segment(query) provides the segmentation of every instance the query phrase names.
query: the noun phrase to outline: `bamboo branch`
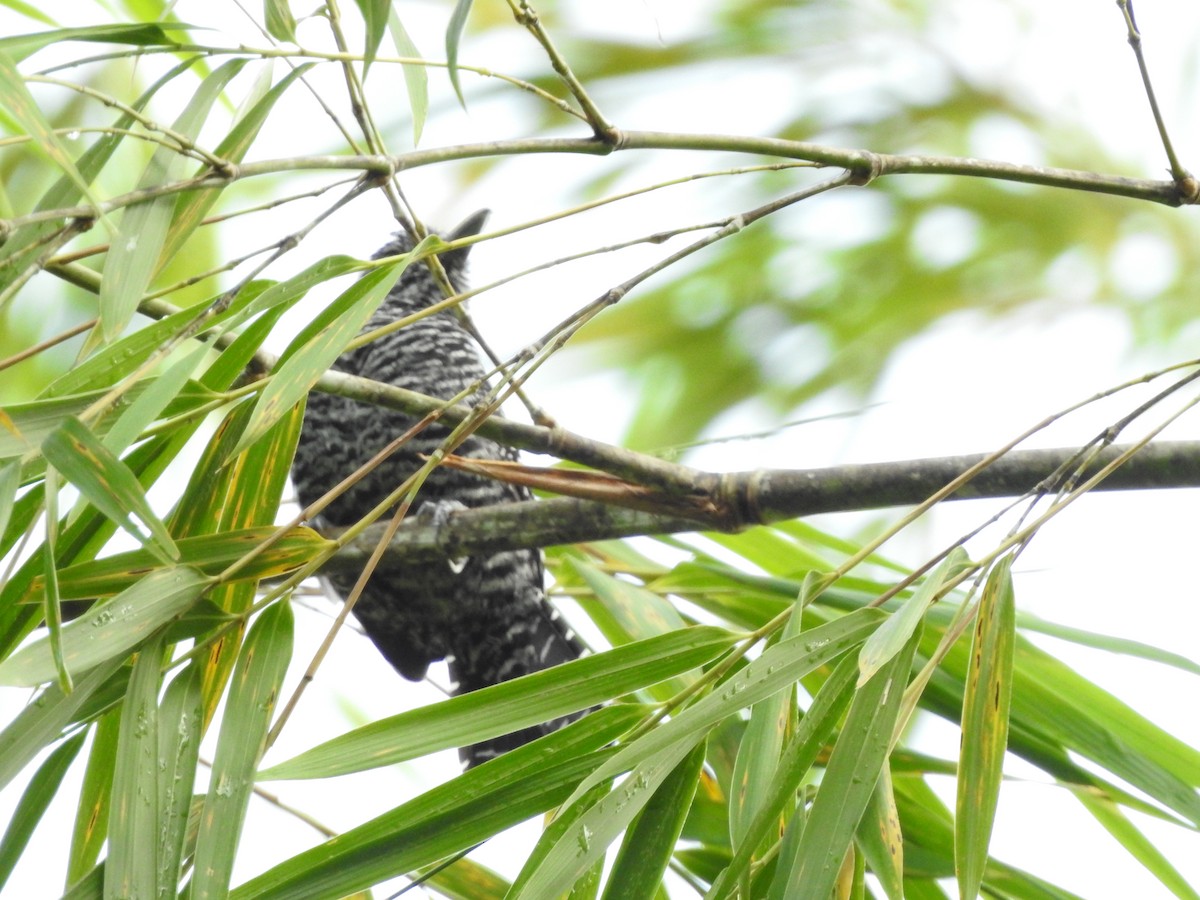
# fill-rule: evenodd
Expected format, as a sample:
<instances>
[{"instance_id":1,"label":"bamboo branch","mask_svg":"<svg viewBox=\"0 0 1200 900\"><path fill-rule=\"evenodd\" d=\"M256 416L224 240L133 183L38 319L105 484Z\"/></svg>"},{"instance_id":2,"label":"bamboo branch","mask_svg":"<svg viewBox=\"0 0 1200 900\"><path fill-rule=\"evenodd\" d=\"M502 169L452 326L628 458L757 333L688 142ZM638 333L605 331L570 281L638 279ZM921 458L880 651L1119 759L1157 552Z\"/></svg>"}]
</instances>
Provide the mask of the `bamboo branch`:
<instances>
[{"instance_id":1,"label":"bamboo branch","mask_svg":"<svg viewBox=\"0 0 1200 900\"><path fill-rule=\"evenodd\" d=\"M755 525L820 513L857 511L915 504L984 458L983 454L801 470L761 470L727 474L699 473L698 483L710 485L708 498L716 512L708 518L684 516L674 509L657 512L569 498L532 501L457 512L436 527L414 519L401 525L380 565L381 571L423 560L457 558L481 553L645 535L707 530L733 532ZM1098 491L1173 489L1200 486L1200 442L1159 442L1146 446L1094 488ZM956 500L1016 497L1032 490L1078 452L1078 448L1014 451L985 469L947 499ZM376 525L344 548L326 564L332 570L357 571L375 547L382 526ZM1094 474L1129 448L1112 445L1092 459L1085 475Z\"/></svg>"}]
</instances>

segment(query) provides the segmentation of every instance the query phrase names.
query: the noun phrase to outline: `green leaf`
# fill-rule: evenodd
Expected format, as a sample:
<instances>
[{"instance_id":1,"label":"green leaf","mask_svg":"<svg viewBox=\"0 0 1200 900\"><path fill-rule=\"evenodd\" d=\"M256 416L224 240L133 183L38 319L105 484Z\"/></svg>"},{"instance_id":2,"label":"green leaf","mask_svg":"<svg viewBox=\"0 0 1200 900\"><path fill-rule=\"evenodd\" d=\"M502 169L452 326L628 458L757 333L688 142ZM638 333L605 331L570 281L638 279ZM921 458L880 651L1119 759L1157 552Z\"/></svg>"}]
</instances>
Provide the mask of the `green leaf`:
<instances>
[{"instance_id":1,"label":"green leaf","mask_svg":"<svg viewBox=\"0 0 1200 900\"><path fill-rule=\"evenodd\" d=\"M560 811L559 818L568 824L558 829L551 825L509 891L511 900L549 900L559 897L564 886L572 884L598 860L603 859L610 845L645 806L670 774L690 755L694 755L697 749L703 754L702 742L694 746L683 741L668 746L639 762L624 780L597 798L585 792L574 810Z\"/></svg>"},{"instance_id":2,"label":"green leaf","mask_svg":"<svg viewBox=\"0 0 1200 900\"><path fill-rule=\"evenodd\" d=\"M101 443L117 456L138 439L142 433L187 386L192 373L211 350L201 344L190 353L175 361L158 377L151 380L148 385L116 419L104 436Z\"/></svg>"},{"instance_id":3,"label":"green leaf","mask_svg":"<svg viewBox=\"0 0 1200 900\"><path fill-rule=\"evenodd\" d=\"M665 870L671 857L696 791L705 756L704 744L698 744L689 756L679 763L661 784L629 827L614 863L605 888L604 900L652 900L657 897Z\"/></svg>"},{"instance_id":4,"label":"green leaf","mask_svg":"<svg viewBox=\"0 0 1200 900\"><path fill-rule=\"evenodd\" d=\"M85 734L81 731L61 743L45 760L31 779L12 813L9 823L0 842L0 892L23 853L33 832L48 806L56 796L63 778L82 746Z\"/></svg>"},{"instance_id":5,"label":"green leaf","mask_svg":"<svg viewBox=\"0 0 1200 900\"><path fill-rule=\"evenodd\" d=\"M904 900L904 852L903 837L892 784L891 767L886 765L881 772L869 805L860 823L857 834L857 844L871 871L879 880L889 900Z\"/></svg>"},{"instance_id":6,"label":"green leaf","mask_svg":"<svg viewBox=\"0 0 1200 900\"><path fill-rule=\"evenodd\" d=\"M716 627L699 626L596 654L385 719L329 741L259 774L264 780L327 777L394 763L446 748L464 746L593 706L708 662L733 644L736 637Z\"/></svg>"},{"instance_id":7,"label":"green leaf","mask_svg":"<svg viewBox=\"0 0 1200 900\"><path fill-rule=\"evenodd\" d=\"M264 11L267 30L269 34L277 40L295 43L296 39L295 34L296 22L291 12L288 0L264 0Z\"/></svg>"},{"instance_id":8,"label":"green leaf","mask_svg":"<svg viewBox=\"0 0 1200 900\"><path fill-rule=\"evenodd\" d=\"M4 535L9 523L13 509L17 490L21 480L21 467L18 461L11 461L0 466L0 536ZM0 551L0 557L6 554Z\"/></svg>"},{"instance_id":9,"label":"green leaf","mask_svg":"<svg viewBox=\"0 0 1200 900\"><path fill-rule=\"evenodd\" d=\"M739 879L748 876L755 852L774 832L777 836L779 824L795 805L795 798L853 696L853 682L857 664L852 654L847 653L819 689L779 762L772 782L750 824L745 828L742 843L710 891L710 897L726 897L734 890Z\"/></svg>"},{"instance_id":10,"label":"green leaf","mask_svg":"<svg viewBox=\"0 0 1200 900\"><path fill-rule=\"evenodd\" d=\"M784 689L752 705L749 721L739 745L732 776L729 814L730 844L735 849L740 847L747 827L763 803L779 762L794 712L794 691ZM782 635L784 639L801 634L801 611L813 598L806 591L795 607Z\"/></svg>"},{"instance_id":11,"label":"green leaf","mask_svg":"<svg viewBox=\"0 0 1200 900\"><path fill-rule=\"evenodd\" d=\"M926 612L946 583L970 564L964 549L957 545L946 557L934 572L922 583L921 588L907 599L899 611L893 614L865 643L860 654L860 674L858 683L860 687L880 668L906 645L909 638L923 619Z\"/></svg>"},{"instance_id":12,"label":"green leaf","mask_svg":"<svg viewBox=\"0 0 1200 900\"><path fill-rule=\"evenodd\" d=\"M570 565L595 595L600 607L580 597L581 603L609 642L615 646L684 628L688 625L672 604L663 597L638 585L615 578L580 559L572 559ZM666 701L694 683L696 676L685 673L650 687L647 692L656 700Z\"/></svg>"},{"instance_id":13,"label":"green leaf","mask_svg":"<svg viewBox=\"0 0 1200 900\"><path fill-rule=\"evenodd\" d=\"M66 884L73 884L86 875L96 864L102 845L106 842L111 803L112 776L116 763L121 707L116 707L103 714L96 723L78 801L68 861Z\"/></svg>"},{"instance_id":14,"label":"green leaf","mask_svg":"<svg viewBox=\"0 0 1200 900\"><path fill-rule=\"evenodd\" d=\"M203 718L200 669L194 662L177 675L167 688L158 713L158 799L160 815L160 828L158 834L158 896L173 896L177 891L184 854L184 841L193 794Z\"/></svg>"},{"instance_id":15,"label":"green leaf","mask_svg":"<svg viewBox=\"0 0 1200 900\"><path fill-rule=\"evenodd\" d=\"M386 295L409 262L411 253L395 261L368 272L341 295L312 324L321 323L319 328L310 327L301 332L288 348L259 397L247 426L233 453L239 453L260 438L284 415L305 397L310 388L338 357Z\"/></svg>"},{"instance_id":16,"label":"green leaf","mask_svg":"<svg viewBox=\"0 0 1200 900\"><path fill-rule=\"evenodd\" d=\"M171 222L176 203L175 196L163 195L125 208L118 232L114 235L105 262L99 297L101 328L105 342L114 341L130 322L156 270ZM234 59L224 64L203 81L171 128L190 140L196 137L225 86L246 64L246 59ZM181 178L189 158L171 147L161 146L156 149L138 182L138 189L150 189Z\"/></svg>"},{"instance_id":17,"label":"green leaf","mask_svg":"<svg viewBox=\"0 0 1200 900\"><path fill-rule=\"evenodd\" d=\"M1200 894L1160 851L1129 819L1117 804L1085 789L1075 791L1075 796L1087 809L1147 871L1154 875L1171 893L1183 900L1200 900Z\"/></svg>"},{"instance_id":18,"label":"green leaf","mask_svg":"<svg viewBox=\"0 0 1200 900\"><path fill-rule=\"evenodd\" d=\"M18 61L45 47L73 40L77 41L126 44L137 46L175 46L177 42L168 37L160 25L151 23L97 25L88 27L62 28L51 31L0 38L0 50L9 54L13 60ZM172 23L171 28L185 29L189 27L179 23ZM48 24L52 24L48 19L41 19Z\"/></svg>"},{"instance_id":19,"label":"green leaf","mask_svg":"<svg viewBox=\"0 0 1200 900\"><path fill-rule=\"evenodd\" d=\"M74 416L65 419L43 442L42 449L46 460L60 472L99 510L131 534L164 561L178 559L178 551L164 524L152 510L142 488L133 472L115 456ZM133 521L135 515L149 530L149 534L143 534Z\"/></svg>"},{"instance_id":20,"label":"green leaf","mask_svg":"<svg viewBox=\"0 0 1200 900\"><path fill-rule=\"evenodd\" d=\"M389 13L392 7L390 0L356 0L365 25L364 46L364 61L363 80L365 81L371 65L375 59L385 31L388 25Z\"/></svg>"},{"instance_id":21,"label":"green leaf","mask_svg":"<svg viewBox=\"0 0 1200 900\"><path fill-rule=\"evenodd\" d=\"M59 738L63 729L72 722L94 693L106 683L123 661L117 659L101 665L77 680L73 691L67 695L57 683L46 688L16 716L0 734L0 787L7 785L42 749Z\"/></svg>"},{"instance_id":22,"label":"green leaf","mask_svg":"<svg viewBox=\"0 0 1200 900\"><path fill-rule=\"evenodd\" d=\"M82 599L111 596L129 588L151 571L162 567L156 556L143 549L116 554L58 569L59 594L65 599ZM278 530L271 525L188 537L176 541L180 564L193 567L205 575L216 576L236 561L253 550ZM332 543L308 528L296 527L236 573L235 578L253 580L277 577L296 570ZM43 586L41 579L34 579L21 601L26 602L36 600Z\"/></svg>"},{"instance_id":23,"label":"green leaf","mask_svg":"<svg viewBox=\"0 0 1200 900\"><path fill-rule=\"evenodd\" d=\"M277 102L286 92L292 83L311 69L315 63L306 63L292 67L283 78L252 105L249 109L233 126L213 152L216 157L227 162L236 163L241 161L253 143ZM185 192L178 197L169 229L158 262L159 267L171 260L221 197L222 189L210 187L203 190ZM202 169L195 174L204 174Z\"/></svg>"},{"instance_id":24,"label":"green leaf","mask_svg":"<svg viewBox=\"0 0 1200 900\"><path fill-rule=\"evenodd\" d=\"M100 209L99 201L92 195L88 182L77 168L71 154L42 113L9 55L0 48L0 104L11 112L15 120L33 140L33 145L68 176L94 209Z\"/></svg>"},{"instance_id":25,"label":"green leaf","mask_svg":"<svg viewBox=\"0 0 1200 900\"><path fill-rule=\"evenodd\" d=\"M799 838L792 853L781 852L771 891L771 899L806 900L825 900L832 891L862 815L868 804L888 755L919 635L917 630L902 650L878 670L856 693ZM797 826L797 820L793 820L789 833Z\"/></svg>"},{"instance_id":26,"label":"green leaf","mask_svg":"<svg viewBox=\"0 0 1200 900\"><path fill-rule=\"evenodd\" d=\"M465 109L466 105L459 80L458 57L459 46L473 0L457 0L447 27L445 42L449 76L459 102Z\"/></svg>"},{"instance_id":27,"label":"green leaf","mask_svg":"<svg viewBox=\"0 0 1200 900\"><path fill-rule=\"evenodd\" d=\"M975 897L979 892L988 859L988 848L1003 775L1002 769L1007 740L1013 680L1015 628L1015 605L1011 574L1012 556L1006 556L993 567L985 585L976 620L962 716L962 740L957 786L955 841L956 872L961 897Z\"/></svg>"},{"instance_id":28,"label":"green leaf","mask_svg":"<svg viewBox=\"0 0 1200 900\"><path fill-rule=\"evenodd\" d=\"M121 713L120 732L111 801L109 844L104 890L105 899L160 896L158 881L158 854L160 835L158 700L164 644L161 631L142 647L135 662Z\"/></svg>"},{"instance_id":29,"label":"green leaf","mask_svg":"<svg viewBox=\"0 0 1200 900\"><path fill-rule=\"evenodd\" d=\"M418 147L427 116L429 96L428 85L428 73L425 65L405 64L402 66L413 124L413 145ZM405 29L394 6L388 3L389 9L387 23L399 57L422 58L420 52ZM361 2L372 2L372 0L361 0Z\"/></svg>"},{"instance_id":30,"label":"green leaf","mask_svg":"<svg viewBox=\"0 0 1200 900\"><path fill-rule=\"evenodd\" d=\"M86 614L64 626L62 630L63 657L69 670L76 676L106 662L123 659L126 653L170 620L186 611L210 584L210 580L191 568L181 567L155 571L115 597L91 608ZM56 671L48 640L44 638L21 649L0 664L0 685L33 686L53 680Z\"/></svg>"},{"instance_id":31,"label":"green leaf","mask_svg":"<svg viewBox=\"0 0 1200 900\"><path fill-rule=\"evenodd\" d=\"M234 670L213 762L210 785L202 815L193 864L193 876L188 896L192 900L227 897L236 852L254 780L254 772L262 755L271 715L292 653L293 641L293 615L288 602L277 602L268 607L251 627Z\"/></svg>"},{"instance_id":32,"label":"green leaf","mask_svg":"<svg viewBox=\"0 0 1200 900\"><path fill-rule=\"evenodd\" d=\"M581 786L581 792L605 779L621 773L668 746L680 744L693 745L698 737L729 716L777 692L791 687L796 681L861 643L878 625L885 614L875 609L861 609L803 634L776 644L720 685L718 689L678 714L669 721L625 746Z\"/></svg>"},{"instance_id":33,"label":"green leaf","mask_svg":"<svg viewBox=\"0 0 1200 900\"><path fill-rule=\"evenodd\" d=\"M320 846L303 852L243 885L232 893L233 900L277 900L316 897L340 897L443 859L561 803L579 781L613 751L604 747L626 731L645 713L642 708L617 705L600 709L565 727L477 767Z\"/></svg>"}]
</instances>

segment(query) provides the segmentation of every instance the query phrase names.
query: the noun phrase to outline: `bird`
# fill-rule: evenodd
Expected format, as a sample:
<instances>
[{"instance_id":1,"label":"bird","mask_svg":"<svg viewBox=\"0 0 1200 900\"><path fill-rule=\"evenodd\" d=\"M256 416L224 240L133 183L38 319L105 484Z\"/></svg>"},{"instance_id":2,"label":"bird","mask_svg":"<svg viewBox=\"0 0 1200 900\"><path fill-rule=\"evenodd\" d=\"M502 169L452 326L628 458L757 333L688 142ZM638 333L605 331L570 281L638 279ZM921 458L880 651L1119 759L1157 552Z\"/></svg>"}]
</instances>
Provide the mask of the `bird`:
<instances>
[{"instance_id":1,"label":"bird","mask_svg":"<svg viewBox=\"0 0 1200 900\"><path fill-rule=\"evenodd\" d=\"M424 562L372 573L352 613L386 661L405 679L421 681L432 663L446 658L455 696L577 659L586 649L545 595L543 558L539 549L516 549L476 555L463 560ZM490 391L478 346L452 309L432 313L372 342L341 354L333 368L445 400L474 387L465 403L480 404ZM307 507L417 422L413 416L328 393L310 393L291 473L300 504ZM449 435L448 427L432 423L322 510L318 523L344 527L357 522L415 472ZM474 508L533 499L527 488L440 466L433 469L417 494L418 515L444 518L460 507ZM363 328L363 334L425 309L444 298L427 264L411 263ZM460 749L460 759L468 769L559 728L580 715L576 713ZM488 460L516 460L517 451L485 437L470 435L453 451L463 457ZM468 247L442 252L439 257L453 289L465 291ZM482 209L442 236L447 242L480 234L489 214ZM402 231L371 257L376 259L410 252L415 243ZM355 574L330 573L325 580L342 599L358 580Z\"/></svg>"}]
</instances>

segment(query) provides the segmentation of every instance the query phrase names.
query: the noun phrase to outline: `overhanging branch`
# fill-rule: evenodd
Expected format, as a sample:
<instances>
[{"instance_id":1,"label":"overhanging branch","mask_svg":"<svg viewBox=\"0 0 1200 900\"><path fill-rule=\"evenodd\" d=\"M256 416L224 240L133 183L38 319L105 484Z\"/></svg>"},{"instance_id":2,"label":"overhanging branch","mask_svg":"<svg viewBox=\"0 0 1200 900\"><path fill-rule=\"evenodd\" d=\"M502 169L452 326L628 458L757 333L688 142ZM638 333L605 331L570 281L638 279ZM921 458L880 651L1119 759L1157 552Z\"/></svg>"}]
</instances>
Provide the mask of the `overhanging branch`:
<instances>
[{"instance_id":1,"label":"overhanging branch","mask_svg":"<svg viewBox=\"0 0 1200 900\"><path fill-rule=\"evenodd\" d=\"M761 470L721 475L702 473L704 481L716 485L717 493L710 498L715 507L731 501L743 505L739 527L724 527L722 518L690 518L563 497L456 512L443 524L435 526L415 520L402 524L383 560L381 569L425 560L455 558L487 552L653 534L709 530L735 531L748 526L821 513L855 511L916 504L984 458L983 454L801 470ZM1096 488L1101 491L1200 488L1200 442L1163 442L1146 446ZM1032 490L1077 454L1078 448L1014 451L989 466L948 499L952 500L1018 497ZM382 526L375 526L329 561L328 568L352 570L359 569L381 535ZM1126 449L1115 445L1097 454L1085 472L1095 472Z\"/></svg>"}]
</instances>

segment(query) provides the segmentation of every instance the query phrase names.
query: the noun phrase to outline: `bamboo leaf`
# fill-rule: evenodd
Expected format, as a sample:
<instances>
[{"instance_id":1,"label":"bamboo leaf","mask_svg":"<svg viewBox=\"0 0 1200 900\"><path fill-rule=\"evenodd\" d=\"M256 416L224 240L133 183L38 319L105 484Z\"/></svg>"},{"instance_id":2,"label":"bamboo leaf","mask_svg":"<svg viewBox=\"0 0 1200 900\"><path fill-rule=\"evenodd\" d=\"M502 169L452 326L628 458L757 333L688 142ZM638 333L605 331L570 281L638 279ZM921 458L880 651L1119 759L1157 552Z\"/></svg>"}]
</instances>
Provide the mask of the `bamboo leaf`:
<instances>
[{"instance_id":1,"label":"bamboo leaf","mask_svg":"<svg viewBox=\"0 0 1200 900\"><path fill-rule=\"evenodd\" d=\"M794 713L794 691L784 689L751 706L750 718L739 745L732 776L729 815L730 844L733 849L740 848L747 827L763 803L775 774ZM806 590L797 603L781 637L785 639L801 634L802 610L813 598Z\"/></svg>"},{"instance_id":2,"label":"bamboo leaf","mask_svg":"<svg viewBox=\"0 0 1200 900\"><path fill-rule=\"evenodd\" d=\"M272 711L292 653L293 639L293 616L289 603L279 602L268 607L251 626L234 671L212 766L211 781L197 838L189 900L227 897L236 852L254 780L254 771L262 754Z\"/></svg>"},{"instance_id":3,"label":"bamboo leaf","mask_svg":"<svg viewBox=\"0 0 1200 900\"><path fill-rule=\"evenodd\" d=\"M466 105L459 79L458 54L461 39L472 4L473 0L457 0L447 27L445 42L449 76L459 102L465 109Z\"/></svg>"},{"instance_id":4,"label":"bamboo leaf","mask_svg":"<svg viewBox=\"0 0 1200 900\"><path fill-rule=\"evenodd\" d=\"M181 567L155 571L118 595L90 609L86 614L64 626L62 630L63 658L70 671L76 676L108 661L122 659L126 653L170 620L186 611L210 584L210 580L191 568ZM33 686L52 680L56 671L47 638L43 638L23 648L0 664L0 685Z\"/></svg>"},{"instance_id":5,"label":"bamboo leaf","mask_svg":"<svg viewBox=\"0 0 1200 900\"><path fill-rule=\"evenodd\" d=\"M161 824L157 837L158 843L158 896L175 896L180 878L186 831L192 800L203 718L200 669L193 663L179 673L168 686L158 713L158 753L156 770L158 775L158 796Z\"/></svg>"},{"instance_id":6,"label":"bamboo leaf","mask_svg":"<svg viewBox=\"0 0 1200 900\"><path fill-rule=\"evenodd\" d=\"M413 124L413 145L418 147L427 116L429 95L428 86L428 73L425 65L405 64L402 66ZM387 22L399 57L422 58L421 53L405 29L394 6L387 4L389 6Z\"/></svg>"},{"instance_id":7,"label":"bamboo leaf","mask_svg":"<svg viewBox=\"0 0 1200 900\"><path fill-rule=\"evenodd\" d=\"M885 766L876 785L869 805L860 823L857 835L857 843L862 855L872 872L879 880L889 900L904 900L904 852L903 837L893 789L891 767Z\"/></svg>"},{"instance_id":8,"label":"bamboo leaf","mask_svg":"<svg viewBox=\"0 0 1200 900\"><path fill-rule=\"evenodd\" d=\"M288 0L264 0L264 11L267 30L269 34L277 40L294 43L296 39L295 32L296 22L291 12Z\"/></svg>"},{"instance_id":9,"label":"bamboo leaf","mask_svg":"<svg viewBox=\"0 0 1200 900\"><path fill-rule=\"evenodd\" d=\"M106 258L99 296L101 328L106 343L115 340L128 325L154 274L170 225L176 202L173 196L163 195L126 208ZM234 59L224 64L202 82L172 126L173 131L193 140L227 83L243 68L248 60ZM188 158L173 147L160 146L153 154L138 183L139 189L153 188L180 178Z\"/></svg>"},{"instance_id":10,"label":"bamboo leaf","mask_svg":"<svg viewBox=\"0 0 1200 900\"><path fill-rule=\"evenodd\" d=\"M1142 833L1117 805L1107 798L1084 789L1075 791L1075 796L1097 820L1145 869L1156 877L1168 891L1183 900L1200 900L1200 894L1160 851L1157 846Z\"/></svg>"},{"instance_id":11,"label":"bamboo leaf","mask_svg":"<svg viewBox=\"0 0 1200 900\"><path fill-rule=\"evenodd\" d=\"M158 896L158 853L160 837L159 744L157 707L164 645L161 631L143 646L137 657L122 708L118 749L112 789L109 842L104 884L104 900Z\"/></svg>"},{"instance_id":12,"label":"bamboo leaf","mask_svg":"<svg viewBox=\"0 0 1200 900\"><path fill-rule=\"evenodd\" d=\"M388 25L388 19L392 6L390 0L356 0L365 25L364 46L364 65L363 76L364 82L371 65L375 59L385 31Z\"/></svg>"},{"instance_id":13,"label":"bamboo leaf","mask_svg":"<svg viewBox=\"0 0 1200 900\"><path fill-rule=\"evenodd\" d=\"M671 773L690 756L703 755L702 741L695 746L684 743L670 745L638 763L627 777L609 792L596 785L594 793L585 793L571 810L560 812L557 820L546 832L514 883L509 896L513 900L552 900L562 894L564 887L571 885L598 860L602 860L611 844L646 805Z\"/></svg>"},{"instance_id":14,"label":"bamboo leaf","mask_svg":"<svg viewBox=\"0 0 1200 900\"><path fill-rule=\"evenodd\" d=\"M277 102L286 92L292 83L311 69L314 63L295 65L279 82L249 107L248 111L237 121L215 149L214 155L222 160L233 163L240 162L253 143ZM179 195L158 263L159 268L172 259L221 197L222 190L209 188L185 193Z\"/></svg>"},{"instance_id":15,"label":"bamboo leaf","mask_svg":"<svg viewBox=\"0 0 1200 900\"><path fill-rule=\"evenodd\" d=\"M1015 628L1015 608L1011 572L1012 556L1000 560L988 575L977 615L962 715L962 744L958 777L955 840L956 873L961 897L978 896L988 859L988 850L1003 773L1002 768L1006 749L1013 678Z\"/></svg>"},{"instance_id":16,"label":"bamboo leaf","mask_svg":"<svg viewBox=\"0 0 1200 900\"><path fill-rule=\"evenodd\" d=\"M792 854L781 853L770 896L792 900L825 900L832 891L860 820L887 759L891 741L919 635L917 630L902 650L876 672L856 693L798 841Z\"/></svg>"},{"instance_id":17,"label":"bamboo leaf","mask_svg":"<svg viewBox=\"0 0 1200 900\"><path fill-rule=\"evenodd\" d=\"M686 621L665 598L640 586L613 577L580 559L572 559L571 566L595 595L600 608L591 602L583 601L586 610L609 642L615 646L688 627ZM647 692L656 700L666 701L693 683L696 677L685 673L650 687Z\"/></svg>"},{"instance_id":18,"label":"bamboo leaf","mask_svg":"<svg viewBox=\"0 0 1200 900\"><path fill-rule=\"evenodd\" d=\"M126 24L111 24L71 28L62 28L51 31L12 36L0 38L0 50L9 54L14 60L18 61L47 46L73 40L78 41L125 44L139 46L174 46L176 42L167 36L160 25L151 23L130 23ZM173 22L171 27L183 29L188 26Z\"/></svg>"},{"instance_id":19,"label":"bamboo leaf","mask_svg":"<svg viewBox=\"0 0 1200 900\"><path fill-rule=\"evenodd\" d=\"M42 749L59 738L63 729L70 724L96 691L106 684L123 662L118 659L99 666L77 680L73 691L67 695L57 684L47 687L11 721L0 734L0 787L7 785Z\"/></svg>"},{"instance_id":20,"label":"bamboo leaf","mask_svg":"<svg viewBox=\"0 0 1200 900\"><path fill-rule=\"evenodd\" d=\"M704 744L699 744L666 778L628 828L605 887L604 900L650 900L658 896L663 876L676 844L697 788L704 761Z\"/></svg>"},{"instance_id":21,"label":"bamboo leaf","mask_svg":"<svg viewBox=\"0 0 1200 900\"><path fill-rule=\"evenodd\" d=\"M61 743L45 760L31 779L12 813L9 823L0 842L0 892L23 853L34 830L51 802L56 796L63 778L82 746L85 734L81 731Z\"/></svg>"},{"instance_id":22,"label":"bamboo leaf","mask_svg":"<svg viewBox=\"0 0 1200 900\"><path fill-rule=\"evenodd\" d=\"M923 619L925 614L947 581L953 577L970 563L963 547L956 546L946 557L934 572L922 584L920 589L907 599L899 611L895 613L865 642L860 655L860 673L858 685L862 686L872 675L905 646L909 638Z\"/></svg>"},{"instance_id":23,"label":"bamboo leaf","mask_svg":"<svg viewBox=\"0 0 1200 900\"><path fill-rule=\"evenodd\" d=\"M433 705L394 716L342 735L259 774L265 780L329 777L397 762L445 748L463 746L582 710L706 663L735 643L735 636L711 626L696 626L565 663L550 669L481 689Z\"/></svg>"},{"instance_id":24,"label":"bamboo leaf","mask_svg":"<svg viewBox=\"0 0 1200 900\"><path fill-rule=\"evenodd\" d=\"M32 137L34 146L69 177L81 193L89 202L93 209L100 209L100 204L91 192L88 181L77 168L69 151L42 113L8 53L0 48L0 104L11 113L16 122Z\"/></svg>"},{"instance_id":25,"label":"bamboo leaf","mask_svg":"<svg viewBox=\"0 0 1200 900\"><path fill-rule=\"evenodd\" d=\"M98 440L78 419L72 416L65 419L41 445L47 461L66 477L95 507L135 537L164 562L178 558L178 551L164 524L152 510L144 492L133 472ZM133 515L150 531L146 535L134 524Z\"/></svg>"},{"instance_id":26,"label":"bamboo leaf","mask_svg":"<svg viewBox=\"0 0 1200 900\"><path fill-rule=\"evenodd\" d=\"M724 719L778 691L789 687L801 678L861 643L885 615L875 609L862 609L795 637L778 643L720 685L719 690L703 698L662 725L625 746L581 786L580 792L601 781L628 770L642 760L670 745L695 743L696 736L709 730Z\"/></svg>"},{"instance_id":27,"label":"bamboo leaf","mask_svg":"<svg viewBox=\"0 0 1200 900\"><path fill-rule=\"evenodd\" d=\"M738 880L748 876L755 849L762 845L773 829L777 835L778 824L795 805L796 792L801 787L854 695L853 684L857 663L853 655L848 652L819 689L779 762L769 789L753 819L745 829L743 841L709 892L709 898L727 897L735 888Z\"/></svg>"},{"instance_id":28,"label":"bamboo leaf","mask_svg":"<svg viewBox=\"0 0 1200 900\"><path fill-rule=\"evenodd\" d=\"M368 272L341 295L318 320L324 326L316 330L306 329L291 344L258 399L246 429L233 452L239 453L264 435L276 422L305 397L310 388L342 352L386 295L409 262L410 254L394 262Z\"/></svg>"},{"instance_id":29,"label":"bamboo leaf","mask_svg":"<svg viewBox=\"0 0 1200 900\"><path fill-rule=\"evenodd\" d=\"M603 708L563 728L487 762L322 845L294 857L232 891L232 900L278 900L302 897L340 897L442 859L561 803L581 779L613 751L604 747L627 730L645 713L641 708L618 705Z\"/></svg>"},{"instance_id":30,"label":"bamboo leaf","mask_svg":"<svg viewBox=\"0 0 1200 900\"><path fill-rule=\"evenodd\" d=\"M143 548L73 565L58 570L59 593L63 599L85 599L111 596L129 588L151 571L163 568L155 555ZM176 541L180 564L195 568L204 575L216 576L279 530L271 526L258 527L181 538ZM332 543L307 527L289 528L289 532L235 574L238 579L255 580L278 577L296 570ZM39 576L30 585L21 602L37 601L45 582Z\"/></svg>"},{"instance_id":31,"label":"bamboo leaf","mask_svg":"<svg viewBox=\"0 0 1200 900\"><path fill-rule=\"evenodd\" d=\"M116 763L121 707L107 711L97 721L79 796L68 861L66 883L72 885L94 868L102 846L107 838L111 802L112 776Z\"/></svg>"}]
</instances>

